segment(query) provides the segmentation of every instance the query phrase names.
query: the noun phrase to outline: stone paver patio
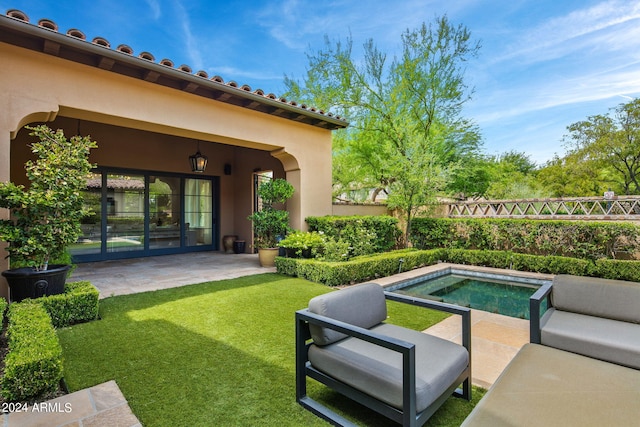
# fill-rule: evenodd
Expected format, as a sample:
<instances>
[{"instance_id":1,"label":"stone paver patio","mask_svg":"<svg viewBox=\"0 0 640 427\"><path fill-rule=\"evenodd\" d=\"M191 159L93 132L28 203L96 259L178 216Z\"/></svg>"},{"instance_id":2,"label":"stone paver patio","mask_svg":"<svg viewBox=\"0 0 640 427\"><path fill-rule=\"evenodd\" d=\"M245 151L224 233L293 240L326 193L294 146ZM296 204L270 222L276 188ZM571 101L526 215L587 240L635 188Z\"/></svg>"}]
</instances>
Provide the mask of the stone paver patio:
<instances>
[{"instance_id":1,"label":"stone paver patio","mask_svg":"<svg viewBox=\"0 0 640 427\"><path fill-rule=\"evenodd\" d=\"M257 255L251 254L226 254L219 252L199 252L193 253L97 262L78 264L70 280L75 281L87 280L100 290L100 298L164 289L210 281L228 279L269 272L275 272L275 268L264 268L260 266Z\"/></svg>"},{"instance_id":2,"label":"stone paver patio","mask_svg":"<svg viewBox=\"0 0 640 427\"><path fill-rule=\"evenodd\" d=\"M2 425L6 427L51 427L55 426L66 427L138 427L142 426L131 410L125 398L122 394L114 380L105 383L69 394L40 404L30 405L21 411L3 415Z\"/></svg>"}]
</instances>

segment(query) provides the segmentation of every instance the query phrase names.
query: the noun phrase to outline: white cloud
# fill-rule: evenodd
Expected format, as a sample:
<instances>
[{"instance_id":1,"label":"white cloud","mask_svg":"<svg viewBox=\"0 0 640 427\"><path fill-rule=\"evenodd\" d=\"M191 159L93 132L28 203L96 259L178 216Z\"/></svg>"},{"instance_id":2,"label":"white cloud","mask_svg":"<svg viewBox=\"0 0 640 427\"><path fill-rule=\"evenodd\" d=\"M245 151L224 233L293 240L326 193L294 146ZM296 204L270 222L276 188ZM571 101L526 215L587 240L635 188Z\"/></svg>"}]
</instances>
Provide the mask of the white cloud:
<instances>
[{"instance_id":1,"label":"white cloud","mask_svg":"<svg viewBox=\"0 0 640 427\"><path fill-rule=\"evenodd\" d=\"M162 11L159 3L158 0L145 0L150 9L152 13L152 18L155 20L159 20L162 15Z\"/></svg>"},{"instance_id":2,"label":"white cloud","mask_svg":"<svg viewBox=\"0 0 640 427\"><path fill-rule=\"evenodd\" d=\"M180 1L175 1L176 17L178 19L184 40L185 47L187 55L191 63L186 65L191 66L195 71L203 68L204 60L203 62L202 53L198 46L198 42L193 34L191 22L187 11Z\"/></svg>"},{"instance_id":3,"label":"white cloud","mask_svg":"<svg viewBox=\"0 0 640 427\"><path fill-rule=\"evenodd\" d=\"M576 10L566 15L551 19L527 31L521 37L516 37L516 41L508 50L504 56L497 58L502 61L517 58L522 61L529 62L537 62L562 57L578 50L584 49L590 46L598 47L600 42L607 40L607 48L614 48L619 44L628 45L638 43L629 34L629 28L625 24L640 19L640 1L610 0L585 9Z\"/></svg>"}]
</instances>

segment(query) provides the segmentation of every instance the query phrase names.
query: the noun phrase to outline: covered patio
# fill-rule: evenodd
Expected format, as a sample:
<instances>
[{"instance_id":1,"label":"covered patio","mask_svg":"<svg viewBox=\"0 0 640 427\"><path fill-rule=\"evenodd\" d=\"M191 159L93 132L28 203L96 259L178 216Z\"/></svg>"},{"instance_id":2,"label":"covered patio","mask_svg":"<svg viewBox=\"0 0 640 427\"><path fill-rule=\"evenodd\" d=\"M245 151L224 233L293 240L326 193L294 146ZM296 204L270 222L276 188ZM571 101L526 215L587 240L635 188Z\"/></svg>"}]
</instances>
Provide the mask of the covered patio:
<instances>
[{"instance_id":1,"label":"covered patio","mask_svg":"<svg viewBox=\"0 0 640 427\"><path fill-rule=\"evenodd\" d=\"M181 254L118 260L83 263L77 265L71 276L70 281L88 280L100 291L100 298L158 290L212 281L236 278L256 274L275 272L275 267L260 267L257 254L227 254L220 252L201 252L189 254Z\"/></svg>"},{"instance_id":2,"label":"covered patio","mask_svg":"<svg viewBox=\"0 0 640 427\"><path fill-rule=\"evenodd\" d=\"M255 190L261 176L285 178L295 187L295 194L287 203L291 227L305 230L304 217L331 214L331 150L332 130L346 127L348 122L332 114L215 76L209 77L205 71L193 72L188 65L175 66L169 58L157 61L150 52L134 53L134 48L124 45L113 47L102 36L88 37L78 29L62 31L55 22L45 19L33 21L21 11L11 10L0 18L0 56L4 64L0 88L4 98L0 108L0 180L27 184L23 166L32 155L28 147L32 140L25 126L43 123L54 129L63 129L66 136L88 135L99 144L89 158L97 167L87 190L94 214L83 223L84 235L72 251L81 262L203 252L215 252L221 249L222 236L233 235L245 241L247 254L253 252L251 223L247 218L258 206ZM204 169L191 166L190 160L197 152L209 159ZM0 296L7 296L6 282L0 278ZM0 271L8 268L8 260L0 259ZM7 218L8 212L1 210L0 217Z\"/></svg>"}]
</instances>

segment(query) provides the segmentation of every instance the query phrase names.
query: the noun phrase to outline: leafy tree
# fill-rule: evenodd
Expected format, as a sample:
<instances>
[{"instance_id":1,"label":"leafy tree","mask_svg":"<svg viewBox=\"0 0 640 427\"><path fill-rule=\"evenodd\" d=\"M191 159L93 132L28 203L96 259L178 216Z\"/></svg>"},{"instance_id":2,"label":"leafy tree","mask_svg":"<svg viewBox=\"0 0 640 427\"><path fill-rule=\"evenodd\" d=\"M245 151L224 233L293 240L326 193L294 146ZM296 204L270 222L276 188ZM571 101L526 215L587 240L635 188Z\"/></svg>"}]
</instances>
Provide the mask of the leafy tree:
<instances>
[{"instance_id":1,"label":"leafy tree","mask_svg":"<svg viewBox=\"0 0 640 427\"><path fill-rule=\"evenodd\" d=\"M579 153L572 153L563 157L555 156L542 167L537 173L537 179L539 184L543 187L545 192L551 197L568 197L572 196L579 197L595 196L602 195L606 188L605 183L607 170L604 166L585 161L584 157Z\"/></svg>"},{"instance_id":2,"label":"leafy tree","mask_svg":"<svg viewBox=\"0 0 640 427\"><path fill-rule=\"evenodd\" d=\"M510 151L490 159L490 183L486 191L485 196L492 199L513 199L534 198L543 196L539 185L536 178L537 166L525 153L514 151Z\"/></svg>"},{"instance_id":3,"label":"leafy tree","mask_svg":"<svg viewBox=\"0 0 640 427\"><path fill-rule=\"evenodd\" d=\"M90 150L98 146L89 136L74 136L67 140L62 130L54 131L43 124L35 127L27 127L38 140L31 144L31 150L37 159L26 161L25 168L30 184L29 188L9 182L0 182L0 208L8 208L12 214L10 219L0 220L0 239L10 243L6 250L10 254L12 266L31 266L38 270L46 270L50 260L62 259L68 246L77 240L81 233L81 220L88 213L83 202L83 191L86 187L86 179L93 165L89 161Z\"/></svg>"},{"instance_id":4,"label":"leafy tree","mask_svg":"<svg viewBox=\"0 0 640 427\"><path fill-rule=\"evenodd\" d=\"M462 107L473 92L464 83L464 62L476 55L480 45L471 41L469 32L464 26L453 26L445 16L412 31L408 30L402 34L402 54L390 60L369 39L364 45L364 55L361 61L353 58L351 37L344 46L339 40L334 44L326 38L323 50L308 54L309 66L304 84L285 76L286 94L341 114L350 121L351 127L336 133L334 143L334 185L339 192L358 191L373 189L388 192L389 207L397 207L405 216L407 242L410 236L411 219L419 209L435 201L436 195L443 189L448 178L448 165L454 165L461 158L476 151L480 143L479 132L474 124L462 117Z\"/></svg>"},{"instance_id":5,"label":"leafy tree","mask_svg":"<svg viewBox=\"0 0 640 427\"><path fill-rule=\"evenodd\" d=\"M640 99L635 99L629 102L621 104L613 110L613 114L589 116L587 120L575 123L568 127L570 134L565 137L566 144L569 149L569 155L581 159L587 169L592 172L598 171L598 178L608 187L617 187L623 194L640 194Z\"/></svg>"}]
</instances>

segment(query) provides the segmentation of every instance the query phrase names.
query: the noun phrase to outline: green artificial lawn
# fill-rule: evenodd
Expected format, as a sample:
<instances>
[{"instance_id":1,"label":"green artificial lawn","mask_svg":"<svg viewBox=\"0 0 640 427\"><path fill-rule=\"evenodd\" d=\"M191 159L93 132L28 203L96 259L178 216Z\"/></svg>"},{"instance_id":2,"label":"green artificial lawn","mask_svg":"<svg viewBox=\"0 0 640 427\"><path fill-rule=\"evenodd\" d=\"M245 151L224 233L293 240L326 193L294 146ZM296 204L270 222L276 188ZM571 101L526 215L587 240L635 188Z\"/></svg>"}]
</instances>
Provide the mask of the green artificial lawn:
<instances>
[{"instance_id":1,"label":"green artificial lawn","mask_svg":"<svg viewBox=\"0 0 640 427\"><path fill-rule=\"evenodd\" d=\"M309 299L332 289L305 280L272 274L266 274L145 293L107 298L101 301L100 310L101 320L58 330L64 354L64 376L71 392L115 379L135 414L144 426L319 426L327 424L299 406L295 400L294 311L306 307ZM327 403L363 425L394 425L309 379L309 395ZM422 330L447 316L438 312L389 302L389 322ZM484 391L475 389L473 403L451 397L427 425L459 426Z\"/></svg>"}]
</instances>

